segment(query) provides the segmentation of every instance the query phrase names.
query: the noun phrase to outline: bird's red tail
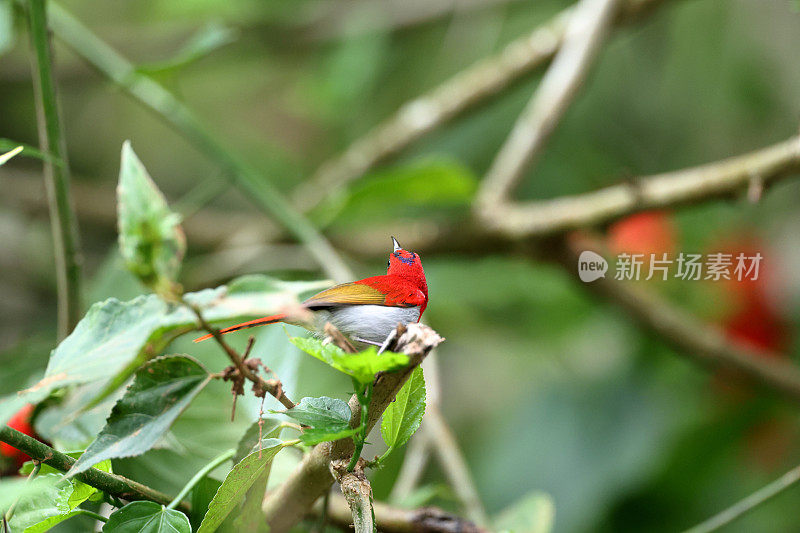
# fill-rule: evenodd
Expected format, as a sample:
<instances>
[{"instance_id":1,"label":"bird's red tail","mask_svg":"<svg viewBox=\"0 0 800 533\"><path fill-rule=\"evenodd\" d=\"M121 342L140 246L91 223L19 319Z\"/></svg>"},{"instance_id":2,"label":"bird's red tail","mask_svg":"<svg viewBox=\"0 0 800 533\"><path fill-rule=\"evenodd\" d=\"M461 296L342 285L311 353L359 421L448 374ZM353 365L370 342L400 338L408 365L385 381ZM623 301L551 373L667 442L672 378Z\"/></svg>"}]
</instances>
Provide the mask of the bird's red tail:
<instances>
[{"instance_id":1,"label":"bird's red tail","mask_svg":"<svg viewBox=\"0 0 800 533\"><path fill-rule=\"evenodd\" d=\"M220 330L220 334L224 334L243 329L280 322L286 318L286 314L278 314L249 321L226 328ZM195 339L194 340L195 343L214 337L212 334L208 334Z\"/></svg>"}]
</instances>

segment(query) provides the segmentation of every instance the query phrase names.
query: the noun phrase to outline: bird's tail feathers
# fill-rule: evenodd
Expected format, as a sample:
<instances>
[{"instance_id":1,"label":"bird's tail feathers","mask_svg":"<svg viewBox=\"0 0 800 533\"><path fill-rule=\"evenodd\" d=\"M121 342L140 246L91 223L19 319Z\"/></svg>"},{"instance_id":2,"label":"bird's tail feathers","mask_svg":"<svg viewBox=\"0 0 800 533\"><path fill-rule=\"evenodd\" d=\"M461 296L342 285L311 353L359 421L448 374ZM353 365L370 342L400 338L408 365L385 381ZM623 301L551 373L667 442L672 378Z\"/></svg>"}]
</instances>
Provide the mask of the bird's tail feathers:
<instances>
[{"instance_id":1,"label":"bird's tail feathers","mask_svg":"<svg viewBox=\"0 0 800 533\"><path fill-rule=\"evenodd\" d=\"M271 315L273 316L264 317L235 325L220 330L219 334L226 334L231 332L258 326L280 322L284 320L287 316L286 314ZM195 343L214 337L211 333L194 339Z\"/></svg>"}]
</instances>

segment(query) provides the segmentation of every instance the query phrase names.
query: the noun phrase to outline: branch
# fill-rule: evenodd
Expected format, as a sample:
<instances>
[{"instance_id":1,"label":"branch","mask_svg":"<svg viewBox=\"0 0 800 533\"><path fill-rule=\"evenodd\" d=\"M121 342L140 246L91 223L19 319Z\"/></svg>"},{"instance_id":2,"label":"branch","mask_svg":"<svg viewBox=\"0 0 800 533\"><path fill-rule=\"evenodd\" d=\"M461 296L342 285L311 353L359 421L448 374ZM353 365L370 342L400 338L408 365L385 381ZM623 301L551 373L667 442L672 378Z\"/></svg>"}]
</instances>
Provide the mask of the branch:
<instances>
[{"instance_id":1,"label":"branch","mask_svg":"<svg viewBox=\"0 0 800 533\"><path fill-rule=\"evenodd\" d=\"M759 150L700 166L636 179L629 183L615 185L587 193L548 200L528 202L520 204L501 204L488 208L484 206L478 214L491 229L512 238L543 236L607 222L642 210L680 206L726 196L744 190L756 179L765 187L780 179L800 170L800 137L792 137L787 140Z\"/></svg>"},{"instance_id":2,"label":"branch","mask_svg":"<svg viewBox=\"0 0 800 533\"><path fill-rule=\"evenodd\" d=\"M289 478L266 498L262 508L272 533L283 533L289 530L306 514L318 497L330 489L333 481L329 468L332 461L350 459L353 452L353 443L351 439L343 439L335 442L318 444L308 453ZM411 364L407 368L394 373L380 374L375 381L372 399L368 411L367 431L372 429L380 416L393 399L417 364L427 355L429 351L444 340L432 329L424 325L414 323L406 325L406 332L402 334L391 349L410 355ZM356 427L360 420L360 408L357 398L354 394L349 403L352 413L351 426Z\"/></svg>"},{"instance_id":3,"label":"branch","mask_svg":"<svg viewBox=\"0 0 800 533\"><path fill-rule=\"evenodd\" d=\"M364 472L364 460L360 459L356 468L352 471L348 471L348 462L344 460L338 460L331 462L330 467L331 473L339 484L343 495L348 504L351 514L354 533L372 533L377 531L374 511L373 510L372 491L369 481Z\"/></svg>"},{"instance_id":4,"label":"branch","mask_svg":"<svg viewBox=\"0 0 800 533\"><path fill-rule=\"evenodd\" d=\"M683 533L709 533L717 530L731 523L737 519L800 481L800 466L797 466L773 482L738 502L732 506L707 520L691 528Z\"/></svg>"},{"instance_id":5,"label":"branch","mask_svg":"<svg viewBox=\"0 0 800 533\"><path fill-rule=\"evenodd\" d=\"M478 492L470 474L456 439L451 430L445 422L437 404L429 405L424 418L425 430L430 433L425 437L427 442L436 443L433 446L443 470L448 479L450 485L464 506L464 512L469 519L480 525L487 525L489 521L480 499Z\"/></svg>"},{"instance_id":6,"label":"branch","mask_svg":"<svg viewBox=\"0 0 800 533\"><path fill-rule=\"evenodd\" d=\"M291 207L290 203L266 176L232 154L217 139L197 118L192 111L155 80L141 73L127 60L56 3L50 3L53 32L76 53L109 79L179 132L202 153L206 154L223 168L234 184L241 188L258 207L275 217L286 229L305 245L321 266L330 276L339 281L347 281L349 270L341 257L311 222Z\"/></svg>"},{"instance_id":7,"label":"branch","mask_svg":"<svg viewBox=\"0 0 800 533\"><path fill-rule=\"evenodd\" d=\"M797 366L766 352L751 349L729 342L722 333L715 328L705 325L651 293L629 284L606 277L583 285L623 308L633 319L646 329L658 335L677 350L693 360L707 366L732 368L759 382L796 400L800 400L800 370ZM572 276L577 273L578 256L582 250L599 248L596 243L578 239L557 245L555 257Z\"/></svg>"},{"instance_id":8,"label":"branch","mask_svg":"<svg viewBox=\"0 0 800 533\"><path fill-rule=\"evenodd\" d=\"M582 0L569 17L562 46L525 109L519 117L510 134L489 168L478 192L475 207L479 216L495 212L495 208L505 203L507 197L518 183L532 161L537 158L585 80L613 19L618 0ZM488 217L496 223L496 217Z\"/></svg>"},{"instance_id":9,"label":"branch","mask_svg":"<svg viewBox=\"0 0 800 533\"><path fill-rule=\"evenodd\" d=\"M129 501L144 500L152 501L167 506L173 500L169 496L142 484L119 475L105 472L95 468L91 468L74 475L75 478L106 493ZM55 450L49 446L27 435L7 426L1 426L0 431L0 440L24 452L32 458L63 472L69 471L76 459ZM190 509L189 504L183 502L176 507L182 511L188 513Z\"/></svg>"},{"instance_id":10,"label":"branch","mask_svg":"<svg viewBox=\"0 0 800 533\"><path fill-rule=\"evenodd\" d=\"M435 507L427 507L416 509L407 509L391 506L385 503L374 501L373 506L376 526L382 533L488 533L488 531L462 518ZM328 510L328 517L332 523L341 528L347 530L352 523L352 516L348 503L342 495L331 495ZM320 506L316 505L313 510L318 515L321 511Z\"/></svg>"},{"instance_id":11,"label":"branch","mask_svg":"<svg viewBox=\"0 0 800 533\"><path fill-rule=\"evenodd\" d=\"M257 397L263 397L263 393L268 393L274 397L289 410L296 405L284 394L281 383L276 379L265 380L260 376L249 366L245 363L244 358L239 355L224 339L219 331L208 323L203 316L200 308L195 304L184 300L183 303L192 310L199 322L202 329L213 336L215 340L224 350L233 364L241 379L246 379L253 383L253 390ZM236 384L234 384L234 389L236 392ZM240 390L237 394L244 392ZM248 348L248 352L251 345Z\"/></svg>"},{"instance_id":12,"label":"branch","mask_svg":"<svg viewBox=\"0 0 800 533\"><path fill-rule=\"evenodd\" d=\"M63 339L71 332L81 317L80 256L77 222L72 207L66 149L61 130L55 84L52 73L51 43L48 30L45 0L30 0L28 12L31 42L35 52L34 88L40 148L43 152L50 155L43 164L53 239L58 303L58 338Z\"/></svg>"},{"instance_id":13,"label":"branch","mask_svg":"<svg viewBox=\"0 0 800 533\"><path fill-rule=\"evenodd\" d=\"M306 212L316 206L331 192L357 179L429 132L434 130L485 100L495 96L551 59L562 44L566 23L573 9L566 9L527 35L508 43L499 53L478 62L449 79L431 91L403 104L396 113L355 141L341 154L323 163L311 178L298 186L292 196L293 203L302 211ZM627 0L622 3L615 23L621 25L636 19L652 10L664 0Z\"/></svg>"}]
</instances>

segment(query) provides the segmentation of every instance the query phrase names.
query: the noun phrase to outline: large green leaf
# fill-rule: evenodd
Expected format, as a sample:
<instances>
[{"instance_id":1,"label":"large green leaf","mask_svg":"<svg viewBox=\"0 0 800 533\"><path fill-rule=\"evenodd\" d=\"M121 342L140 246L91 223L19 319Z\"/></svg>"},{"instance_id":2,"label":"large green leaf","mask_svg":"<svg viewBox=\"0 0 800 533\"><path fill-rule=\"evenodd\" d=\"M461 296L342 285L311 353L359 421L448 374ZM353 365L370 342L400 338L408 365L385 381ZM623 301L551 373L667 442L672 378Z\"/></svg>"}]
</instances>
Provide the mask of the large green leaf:
<instances>
[{"instance_id":1,"label":"large green leaf","mask_svg":"<svg viewBox=\"0 0 800 533\"><path fill-rule=\"evenodd\" d=\"M245 497L250 489L261 477L270 464L273 458L283 447L283 443L277 439L271 439L264 442L261 450L255 451L234 466L228 474L213 499L197 533L208 533L213 532Z\"/></svg>"},{"instance_id":2,"label":"large green leaf","mask_svg":"<svg viewBox=\"0 0 800 533\"><path fill-rule=\"evenodd\" d=\"M337 440L354 435L359 429L350 427L351 410L347 403L341 400L327 397L305 397L294 407L283 412L302 424L311 427L305 428L299 439L306 444L313 445L321 442Z\"/></svg>"},{"instance_id":3,"label":"large green leaf","mask_svg":"<svg viewBox=\"0 0 800 533\"><path fill-rule=\"evenodd\" d=\"M98 492L96 488L74 479L64 479L62 472L42 463L38 477L34 481L38 489L34 492L21 498L17 504L13 518L10 523L12 531L24 531L28 533L44 532L61 522L80 513L76 509L82 503L90 498ZM111 461L104 461L96 466L102 471L111 472ZM24 465L20 472L24 475L29 474L33 467L33 463L29 462ZM67 454L73 457L79 457L81 452Z\"/></svg>"},{"instance_id":4,"label":"large green leaf","mask_svg":"<svg viewBox=\"0 0 800 533\"><path fill-rule=\"evenodd\" d=\"M406 443L412 435L416 432L420 425L426 408L426 395L425 382L422 368L418 366L414 370L409 378L397 394L395 399L387 408L382 415L381 432L383 438L390 451Z\"/></svg>"},{"instance_id":5,"label":"large green leaf","mask_svg":"<svg viewBox=\"0 0 800 533\"><path fill-rule=\"evenodd\" d=\"M220 481L205 475L193 488L190 495L191 510L189 518L193 530L196 530L200 525L214 496L221 485Z\"/></svg>"},{"instance_id":6,"label":"large green leaf","mask_svg":"<svg viewBox=\"0 0 800 533\"><path fill-rule=\"evenodd\" d=\"M71 334L52 352L44 378L32 387L0 401L0 423L4 422L26 402L36 403L49 395L53 390L72 385L102 381L107 384L91 403L91 397L86 399L90 406L96 404L124 383L142 363L160 353L174 336L196 329L195 318L191 311L182 306L168 304L156 295L145 295L123 303L113 298L93 305ZM283 307L298 302L298 295L328 286L329 282L284 282L263 276L249 276L238 279L229 285L186 294L186 299L202 308L207 319L213 322L226 321L271 314Z\"/></svg>"},{"instance_id":7,"label":"large green leaf","mask_svg":"<svg viewBox=\"0 0 800 533\"><path fill-rule=\"evenodd\" d=\"M120 250L128 268L145 284L161 294L171 294L180 269L181 263L186 247L185 237L180 226L180 217L171 211L164 197L131 147L130 141L123 143L118 188L118 217Z\"/></svg>"},{"instance_id":8,"label":"large green leaf","mask_svg":"<svg viewBox=\"0 0 800 533\"><path fill-rule=\"evenodd\" d=\"M128 504L110 515L109 519L102 528L102 532L111 533L191 533L190 523L186 515L176 510L166 508L162 505L148 501L136 501Z\"/></svg>"},{"instance_id":9,"label":"large green leaf","mask_svg":"<svg viewBox=\"0 0 800 533\"><path fill-rule=\"evenodd\" d=\"M140 455L152 447L168 430L172 423L211 379L210 374L193 358L183 355L156 358L136 372L133 383L114 407L102 431L69 471L70 476L85 470L97 462L107 459Z\"/></svg>"},{"instance_id":10,"label":"large green leaf","mask_svg":"<svg viewBox=\"0 0 800 533\"><path fill-rule=\"evenodd\" d=\"M378 372L392 371L407 366L409 362L408 355L386 351L378 355L376 346L371 346L357 354L348 354L338 347L330 343L325 344L319 339L314 338L294 337L289 340L303 351L326 363L330 366L352 377L362 384L370 383Z\"/></svg>"}]
</instances>

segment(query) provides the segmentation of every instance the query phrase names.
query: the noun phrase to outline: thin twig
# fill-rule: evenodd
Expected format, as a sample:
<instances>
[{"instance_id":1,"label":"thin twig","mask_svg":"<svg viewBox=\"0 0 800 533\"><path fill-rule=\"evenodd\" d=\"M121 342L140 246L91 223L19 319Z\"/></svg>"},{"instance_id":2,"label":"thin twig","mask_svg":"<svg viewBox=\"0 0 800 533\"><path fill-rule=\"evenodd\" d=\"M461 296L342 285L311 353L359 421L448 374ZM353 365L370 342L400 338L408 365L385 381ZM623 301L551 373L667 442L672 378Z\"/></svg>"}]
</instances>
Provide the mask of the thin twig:
<instances>
[{"instance_id":1,"label":"thin twig","mask_svg":"<svg viewBox=\"0 0 800 533\"><path fill-rule=\"evenodd\" d=\"M243 359L224 339L218 330L209 324L205 319L200 308L195 304L184 300L183 303L192 310L198 320L202 329L213 336L216 341L223 349L226 353L241 377L250 381L260 391L264 391L269 393L288 409L294 408L295 404L285 394L282 389L281 383L275 379L266 380L254 372L249 366L245 364Z\"/></svg>"},{"instance_id":2,"label":"thin twig","mask_svg":"<svg viewBox=\"0 0 800 533\"><path fill-rule=\"evenodd\" d=\"M496 206L501 205L520 180L532 161L536 159L587 77L612 21L618 0L581 0L569 18L562 46L487 172L479 190L475 206L479 216L495 211Z\"/></svg>"},{"instance_id":3,"label":"thin twig","mask_svg":"<svg viewBox=\"0 0 800 533\"><path fill-rule=\"evenodd\" d=\"M130 501L141 500L148 500L164 505L168 504L173 500L169 496L147 486L119 475L105 472L93 467L74 475L75 478L108 494ZM0 440L24 452L29 456L60 471L65 472L69 471L76 460L27 435L7 426L1 426L0 431ZM176 507L184 512L190 512L190 504L183 502Z\"/></svg>"},{"instance_id":4,"label":"thin twig","mask_svg":"<svg viewBox=\"0 0 800 533\"><path fill-rule=\"evenodd\" d=\"M459 447L451 430L445 423L437 405L433 404L426 409L425 417L426 431L430 432L428 438L440 444L433 447L451 486L464 506L464 510L467 517L478 525L483 526L489 523L488 517L484 509L475 485L472 479Z\"/></svg>"},{"instance_id":5,"label":"thin twig","mask_svg":"<svg viewBox=\"0 0 800 533\"><path fill-rule=\"evenodd\" d=\"M800 466L797 466L773 482L753 493L722 512L685 531L685 533L709 533L717 530L729 524L782 492L795 485L800 479Z\"/></svg>"},{"instance_id":6,"label":"thin twig","mask_svg":"<svg viewBox=\"0 0 800 533\"><path fill-rule=\"evenodd\" d=\"M304 245L328 274L339 281L346 281L349 269L338 253L310 221L293 208L290 203L265 175L241 160L225 147L200 121L191 110L158 82L137 70L132 64L59 5L51 2L51 24L55 35L81 57L139 102L153 111L197 147L200 152L207 155L223 168L234 184L241 188L258 207L270 214Z\"/></svg>"},{"instance_id":7,"label":"thin twig","mask_svg":"<svg viewBox=\"0 0 800 533\"><path fill-rule=\"evenodd\" d=\"M167 506L167 509L175 509L190 492L202 479L204 477L220 465L230 459L235 455L236 451L235 449L229 449L213 459L196 473L176 496Z\"/></svg>"},{"instance_id":8,"label":"thin twig","mask_svg":"<svg viewBox=\"0 0 800 533\"><path fill-rule=\"evenodd\" d=\"M81 317L81 289L80 255L77 222L72 206L66 148L62 134L55 84L52 73L52 54L45 0L30 0L28 4L30 35L35 61L34 85L40 149L51 156L43 164L53 239L58 301L58 335L61 340L70 333ZM59 165L54 165L53 160L60 161Z\"/></svg>"}]
</instances>

